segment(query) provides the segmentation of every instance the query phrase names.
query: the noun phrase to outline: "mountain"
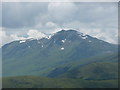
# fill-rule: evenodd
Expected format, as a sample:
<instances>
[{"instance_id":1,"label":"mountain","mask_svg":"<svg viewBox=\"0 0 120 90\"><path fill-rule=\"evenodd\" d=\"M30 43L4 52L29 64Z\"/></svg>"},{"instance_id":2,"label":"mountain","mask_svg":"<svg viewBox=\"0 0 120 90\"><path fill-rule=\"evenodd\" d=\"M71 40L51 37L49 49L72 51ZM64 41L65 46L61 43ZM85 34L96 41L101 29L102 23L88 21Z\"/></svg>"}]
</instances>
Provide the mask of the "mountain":
<instances>
[{"instance_id":1,"label":"mountain","mask_svg":"<svg viewBox=\"0 0 120 90\"><path fill-rule=\"evenodd\" d=\"M3 46L2 49L3 69L3 76L23 76L28 75L43 76L52 77L51 74L54 70L58 69L58 71L62 71L62 74L74 68L86 65L87 64L95 62L117 62L117 45L111 44L107 42L103 41L93 37L74 30L62 30L58 32L51 36L40 39L34 39L22 40L14 41ZM59 69L59 67L64 67L61 69ZM60 75L61 75L61 73L57 73ZM54 78L54 73L53 76Z\"/></svg>"},{"instance_id":2,"label":"mountain","mask_svg":"<svg viewBox=\"0 0 120 90\"><path fill-rule=\"evenodd\" d=\"M10 43L6 44L1 48L2 52L2 59L3 83L3 88L102 88L117 88L118 86L118 46L114 44L111 44L107 42L100 40L89 35L86 35L80 32L73 30L62 30L50 36L46 36L40 39L30 39L14 41Z\"/></svg>"}]
</instances>

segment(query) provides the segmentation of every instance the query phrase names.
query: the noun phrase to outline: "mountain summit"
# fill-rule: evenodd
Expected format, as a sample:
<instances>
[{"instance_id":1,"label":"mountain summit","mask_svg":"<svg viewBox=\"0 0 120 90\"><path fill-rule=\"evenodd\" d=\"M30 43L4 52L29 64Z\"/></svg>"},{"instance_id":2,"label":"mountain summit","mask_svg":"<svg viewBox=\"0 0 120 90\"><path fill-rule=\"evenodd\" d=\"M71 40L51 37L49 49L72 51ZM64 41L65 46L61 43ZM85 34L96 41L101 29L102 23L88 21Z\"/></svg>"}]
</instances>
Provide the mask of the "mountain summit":
<instances>
[{"instance_id":1,"label":"mountain summit","mask_svg":"<svg viewBox=\"0 0 120 90\"><path fill-rule=\"evenodd\" d=\"M47 76L49 72L55 68L60 67L62 67L62 65L68 65L65 67L65 71L66 71L71 67L73 66L73 62L76 66L75 62L76 63L80 62L79 63L79 65L83 65L89 63L94 62L98 60L99 61L100 59L91 60L85 59L87 58L91 58L96 57L104 55L108 56L113 54L113 53L117 52L117 45L114 45L98 39L88 35L86 35L77 31L73 30L62 30L52 35L39 39L40 40L35 39L21 40L15 41L5 45L2 47L3 63L3 76L7 76L30 75L36 75ZM111 61L113 61L113 59L108 60Z\"/></svg>"}]
</instances>

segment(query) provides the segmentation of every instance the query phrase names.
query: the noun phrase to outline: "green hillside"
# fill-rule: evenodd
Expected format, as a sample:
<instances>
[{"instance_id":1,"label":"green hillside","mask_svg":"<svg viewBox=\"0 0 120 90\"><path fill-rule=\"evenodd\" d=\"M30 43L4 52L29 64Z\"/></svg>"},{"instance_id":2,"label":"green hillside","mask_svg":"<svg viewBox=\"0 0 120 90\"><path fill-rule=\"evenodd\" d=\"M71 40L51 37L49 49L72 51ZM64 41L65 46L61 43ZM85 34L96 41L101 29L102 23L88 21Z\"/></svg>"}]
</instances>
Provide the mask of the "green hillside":
<instances>
[{"instance_id":1,"label":"green hillside","mask_svg":"<svg viewBox=\"0 0 120 90\"><path fill-rule=\"evenodd\" d=\"M3 87L6 88L100 88L114 88L118 87L118 74L117 67L118 69L117 63L106 63L100 62L102 63L94 63L87 65L81 66L83 67L78 67L63 73L64 74L60 74L65 68L62 67L62 69L59 68L59 70L57 67L56 72L54 69L50 74L55 76L51 78L45 77L35 76L27 76L9 77L4 77L3 80ZM58 77L57 75L58 72ZM50 77L50 75L48 76Z\"/></svg>"},{"instance_id":2,"label":"green hillside","mask_svg":"<svg viewBox=\"0 0 120 90\"><path fill-rule=\"evenodd\" d=\"M58 77L62 77L73 78L77 79L81 78L79 79L92 80L108 80L112 79L110 80L114 79L118 79L118 63L108 63L98 62L100 63L96 63L86 64L86 65L74 68L73 69L68 71Z\"/></svg>"},{"instance_id":3,"label":"green hillside","mask_svg":"<svg viewBox=\"0 0 120 90\"><path fill-rule=\"evenodd\" d=\"M78 79L62 78L53 78L39 77L29 76L25 76L23 77L13 77L3 78L3 88L87 88L85 87L90 88L102 88L100 87L105 88L116 88L118 87L117 84L118 81L116 80L86 80Z\"/></svg>"},{"instance_id":4,"label":"green hillside","mask_svg":"<svg viewBox=\"0 0 120 90\"><path fill-rule=\"evenodd\" d=\"M23 75L27 76L26 75L30 76L28 75L41 76L48 76L49 73L57 68L59 68L63 67L63 68L67 67L66 71L65 72L69 70L73 69L77 67L81 67L82 66L87 65L94 62L117 62L118 58L117 59L117 54L104 54L106 55L101 55L93 56L89 58L79 60L67 61L64 62L63 60L63 62L59 61L60 60L56 58L55 61L53 58L53 60L51 59L49 63L49 59L42 60L44 61L38 60L36 62L36 57L34 60L30 60L30 62L28 58L28 60L23 60L25 59L19 60L19 58L17 62L15 62L11 60L10 60L5 63L3 61L3 76L25 76Z\"/></svg>"}]
</instances>

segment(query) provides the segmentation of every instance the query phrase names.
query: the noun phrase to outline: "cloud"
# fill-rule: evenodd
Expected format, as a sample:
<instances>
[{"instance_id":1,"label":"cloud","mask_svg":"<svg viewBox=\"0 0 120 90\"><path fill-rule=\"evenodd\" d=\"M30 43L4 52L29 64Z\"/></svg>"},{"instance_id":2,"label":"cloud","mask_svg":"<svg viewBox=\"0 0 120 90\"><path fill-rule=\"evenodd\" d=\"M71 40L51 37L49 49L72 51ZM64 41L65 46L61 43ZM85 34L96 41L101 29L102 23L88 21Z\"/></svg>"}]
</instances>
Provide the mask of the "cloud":
<instances>
[{"instance_id":1,"label":"cloud","mask_svg":"<svg viewBox=\"0 0 120 90\"><path fill-rule=\"evenodd\" d=\"M51 21L60 25L66 23L76 21L76 20L84 23L88 23L95 22L93 23L99 24L104 23L104 24L109 22L109 23L117 20L117 11L118 13L117 6L118 6L117 3L103 3L87 2L85 3L81 2L77 3L69 2L65 3L65 2L44 3L43 2L37 3L22 3L18 2L20 3L3 3L2 7L3 9L3 14L2 12L3 18L3 27L14 28L32 27L33 27L40 23L40 24L44 24L47 22L51 22ZM111 24L115 25L114 23Z\"/></svg>"},{"instance_id":2,"label":"cloud","mask_svg":"<svg viewBox=\"0 0 120 90\"><path fill-rule=\"evenodd\" d=\"M2 15L3 20L2 24L3 22L3 27L16 28L27 27L34 26L36 24L35 19L38 15L41 15L47 11L46 9L47 9L46 5L48 4L46 3L26 3L28 2L24 3L20 2L16 2L12 3L8 2L7 3L3 3L2 8L3 9L2 12L3 10Z\"/></svg>"},{"instance_id":3,"label":"cloud","mask_svg":"<svg viewBox=\"0 0 120 90\"><path fill-rule=\"evenodd\" d=\"M46 25L46 27L50 27L48 28L53 27L58 27L55 23L51 22L47 22Z\"/></svg>"},{"instance_id":4,"label":"cloud","mask_svg":"<svg viewBox=\"0 0 120 90\"><path fill-rule=\"evenodd\" d=\"M27 34L28 36L28 38L32 38L39 39L47 36L45 34L40 32L37 30L29 30Z\"/></svg>"},{"instance_id":5,"label":"cloud","mask_svg":"<svg viewBox=\"0 0 120 90\"><path fill-rule=\"evenodd\" d=\"M7 43L17 40L27 39L25 37L21 37L15 33L11 34L7 34L6 31L5 31L1 29L0 32L0 47Z\"/></svg>"},{"instance_id":6,"label":"cloud","mask_svg":"<svg viewBox=\"0 0 120 90\"><path fill-rule=\"evenodd\" d=\"M2 44L2 38L3 40L6 36L6 33L0 30L0 47Z\"/></svg>"},{"instance_id":7,"label":"cloud","mask_svg":"<svg viewBox=\"0 0 120 90\"><path fill-rule=\"evenodd\" d=\"M7 35L5 31L0 30L0 47L5 44L13 40L12 38Z\"/></svg>"},{"instance_id":8,"label":"cloud","mask_svg":"<svg viewBox=\"0 0 120 90\"><path fill-rule=\"evenodd\" d=\"M28 32L28 30L32 29L39 32L50 33L59 31L61 29L74 29L79 30L84 33L87 33L93 36L95 36L101 39L108 41L112 43L117 43L117 39L118 23L118 7L117 3L113 2L109 3L105 2L85 2L87 3L81 2L77 3L73 2L45 2L47 3L40 2L35 3L3 3L3 27L6 28L6 33L7 35L15 33L18 37L25 37L29 35L24 34ZM100 34L101 32L101 36Z\"/></svg>"},{"instance_id":9,"label":"cloud","mask_svg":"<svg viewBox=\"0 0 120 90\"><path fill-rule=\"evenodd\" d=\"M69 3L71 2L65 3L56 2L54 3L49 3L48 7L48 11L50 15L53 19L53 21L60 22L66 21L70 21L71 18L71 21L73 17L77 10L77 8L75 4L73 3Z\"/></svg>"},{"instance_id":10,"label":"cloud","mask_svg":"<svg viewBox=\"0 0 120 90\"><path fill-rule=\"evenodd\" d=\"M106 24L108 27L108 25L111 26L111 25L114 26L118 24L116 23L118 18L117 17L118 14L116 13L118 12L117 7L118 6L117 3L100 3L87 2L85 3L81 2L77 3L69 2L59 2L49 3L45 3L41 2L43 3L3 3L2 7L3 9L3 27L12 28L20 28L27 27L32 28L36 26L37 25L43 25L47 23L47 22L51 22L55 23L61 27L66 23L77 21L84 23L95 23L96 25L101 24L102 26Z\"/></svg>"},{"instance_id":11,"label":"cloud","mask_svg":"<svg viewBox=\"0 0 120 90\"><path fill-rule=\"evenodd\" d=\"M118 42L118 33L116 29L115 31L113 30L110 31L109 29L104 30L106 29L93 28L95 29L84 28L80 28L79 31L92 36L102 40L106 41L110 43L117 44Z\"/></svg>"},{"instance_id":12,"label":"cloud","mask_svg":"<svg viewBox=\"0 0 120 90\"><path fill-rule=\"evenodd\" d=\"M27 38L24 37L20 37L16 34L11 34L10 36L12 39L12 41L17 40L22 40Z\"/></svg>"},{"instance_id":13,"label":"cloud","mask_svg":"<svg viewBox=\"0 0 120 90\"><path fill-rule=\"evenodd\" d=\"M1 28L0 33L0 47L7 43L17 40L22 40L34 38L35 39L39 39L47 36L47 35L43 33L38 30L32 29L25 31L27 32L21 32L20 30L19 34L17 31L17 33L15 32L7 33L9 32L4 29L3 31Z\"/></svg>"}]
</instances>

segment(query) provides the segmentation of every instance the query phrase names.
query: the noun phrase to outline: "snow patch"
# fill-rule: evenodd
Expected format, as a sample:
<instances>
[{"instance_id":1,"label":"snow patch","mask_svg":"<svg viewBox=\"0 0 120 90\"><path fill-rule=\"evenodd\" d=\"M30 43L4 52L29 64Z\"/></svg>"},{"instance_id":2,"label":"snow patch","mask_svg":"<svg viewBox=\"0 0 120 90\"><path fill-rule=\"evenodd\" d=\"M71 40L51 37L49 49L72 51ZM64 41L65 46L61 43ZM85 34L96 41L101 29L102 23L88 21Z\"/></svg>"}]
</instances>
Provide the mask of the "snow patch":
<instances>
[{"instance_id":1,"label":"snow patch","mask_svg":"<svg viewBox=\"0 0 120 90\"><path fill-rule=\"evenodd\" d=\"M22 40L18 43L23 43L27 41L24 40Z\"/></svg>"},{"instance_id":2,"label":"snow patch","mask_svg":"<svg viewBox=\"0 0 120 90\"><path fill-rule=\"evenodd\" d=\"M42 47L44 47L43 44Z\"/></svg>"},{"instance_id":3,"label":"snow patch","mask_svg":"<svg viewBox=\"0 0 120 90\"><path fill-rule=\"evenodd\" d=\"M61 50L64 50L64 47L62 47Z\"/></svg>"},{"instance_id":4,"label":"snow patch","mask_svg":"<svg viewBox=\"0 0 120 90\"><path fill-rule=\"evenodd\" d=\"M30 48L30 46L27 47Z\"/></svg>"},{"instance_id":5,"label":"snow patch","mask_svg":"<svg viewBox=\"0 0 120 90\"><path fill-rule=\"evenodd\" d=\"M65 39L60 41L64 43L66 40L67 39Z\"/></svg>"},{"instance_id":6,"label":"snow patch","mask_svg":"<svg viewBox=\"0 0 120 90\"><path fill-rule=\"evenodd\" d=\"M79 36L83 39L87 39L88 38L86 34L78 32Z\"/></svg>"},{"instance_id":7,"label":"snow patch","mask_svg":"<svg viewBox=\"0 0 120 90\"><path fill-rule=\"evenodd\" d=\"M50 34L48 35L44 38L51 39L51 37L55 34Z\"/></svg>"},{"instance_id":8,"label":"snow patch","mask_svg":"<svg viewBox=\"0 0 120 90\"><path fill-rule=\"evenodd\" d=\"M86 34L82 33L81 36L83 37L88 36Z\"/></svg>"}]
</instances>

